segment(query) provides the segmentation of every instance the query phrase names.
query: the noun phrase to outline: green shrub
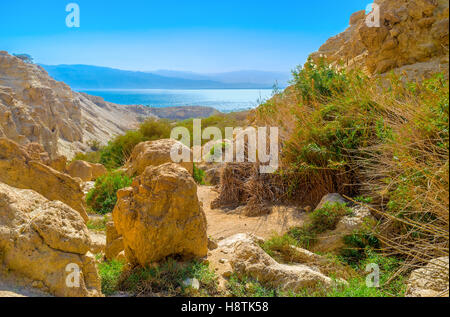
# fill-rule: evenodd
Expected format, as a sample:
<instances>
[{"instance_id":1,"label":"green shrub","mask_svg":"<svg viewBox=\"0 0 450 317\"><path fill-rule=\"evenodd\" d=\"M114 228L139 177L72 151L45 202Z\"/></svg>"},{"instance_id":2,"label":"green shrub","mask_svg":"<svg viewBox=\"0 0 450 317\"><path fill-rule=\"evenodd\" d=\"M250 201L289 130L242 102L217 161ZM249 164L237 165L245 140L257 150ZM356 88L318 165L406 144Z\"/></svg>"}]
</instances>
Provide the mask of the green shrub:
<instances>
[{"instance_id":1,"label":"green shrub","mask_svg":"<svg viewBox=\"0 0 450 317\"><path fill-rule=\"evenodd\" d=\"M113 295L118 289L118 285L120 276L121 276L124 265L121 261L115 260L107 261L98 264L99 275L101 279L101 285L102 293L106 295Z\"/></svg>"},{"instance_id":2,"label":"green shrub","mask_svg":"<svg viewBox=\"0 0 450 317\"><path fill-rule=\"evenodd\" d=\"M310 228L312 230L316 233L322 233L328 230L334 230L337 224L342 217L352 214L352 210L344 204L340 203L325 203L323 207L312 212L309 217L311 221Z\"/></svg>"},{"instance_id":3,"label":"green shrub","mask_svg":"<svg viewBox=\"0 0 450 317\"><path fill-rule=\"evenodd\" d=\"M138 130L147 141L170 138L170 135L172 127L170 121L163 119L156 120L158 119L149 118L140 125Z\"/></svg>"},{"instance_id":4,"label":"green shrub","mask_svg":"<svg viewBox=\"0 0 450 317\"><path fill-rule=\"evenodd\" d=\"M122 172L111 172L103 176L102 176L96 180L94 188L87 194L87 202L88 206L92 208L96 212L101 214L105 214L112 211L117 201L117 196L116 194L118 190L127 187L131 185L132 179Z\"/></svg>"},{"instance_id":5,"label":"green shrub","mask_svg":"<svg viewBox=\"0 0 450 317\"><path fill-rule=\"evenodd\" d=\"M296 242L295 245L308 249L314 245L317 241L317 235L329 230L334 230L342 217L352 214L352 209L341 203L325 203L323 207L312 212L309 216L309 222L301 227L292 227L287 233L288 236L292 238Z\"/></svg>"},{"instance_id":6,"label":"green shrub","mask_svg":"<svg viewBox=\"0 0 450 317\"><path fill-rule=\"evenodd\" d=\"M195 162L193 165L193 177L196 182L201 185L205 185L205 172L201 169L196 167Z\"/></svg>"},{"instance_id":7,"label":"green shrub","mask_svg":"<svg viewBox=\"0 0 450 317\"><path fill-rule=\"evenodd\" d=\"M371 232L364 230L354 231L352 234L343 237L343 239L345 246L340 252L340 256L343 262L353 265L358 265L361 261L365 259L367 255L366 248L379 249L380 247L380 243L377 237Z\"/></svg>"},{"instance_id":8,"label":"green shrub","mask_svg":"<svg viewBox=\"0 0 450 317\"><path fill-rule=\"evenodd\" d=\"M80 160L92 163L100 163L100 159L101 153L98 151L93 151L95 152L90 152L84 153L80 152L75 154L74 159L73 157L72 162L75 161Z\"/></svg>"},{"instance_id":9,"label":"green shrub","mask_svg":"<svg viewBox=\"0 0 450 317\"><path fill-rule=\"evenodd\" d=\"M108 142L108 145L103 148L100 153L100 163L104 165L107 169L114 169L123 166L126 161L131 154L135 146L141 142L146 140L140 131L128 131L126 134L115 137L112 141Z\"/></svg>"}]
</instances>

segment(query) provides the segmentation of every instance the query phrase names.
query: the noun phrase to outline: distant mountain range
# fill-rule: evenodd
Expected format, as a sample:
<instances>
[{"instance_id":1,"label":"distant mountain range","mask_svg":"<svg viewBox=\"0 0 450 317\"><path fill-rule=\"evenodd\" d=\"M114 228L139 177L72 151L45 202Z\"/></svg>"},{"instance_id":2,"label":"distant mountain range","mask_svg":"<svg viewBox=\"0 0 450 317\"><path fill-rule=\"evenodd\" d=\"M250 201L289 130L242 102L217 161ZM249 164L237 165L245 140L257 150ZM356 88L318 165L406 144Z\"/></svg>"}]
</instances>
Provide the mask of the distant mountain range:
<instances>
[{"instance_id":1,"label":"distant mountain range","mask_svg":"<svg viewBox=\"0 0 450 317\"><path fill-rule=\"evenodd\" d=\"M104 67L85 65L40 65L48 72L51 77L64 82L74 89L78 90L83 89L239 89L272 88L275 83L280 87L285 87L289 78L289 74L280 72L250 71L240 71L224 73L210 74L201 74L190 72L163 70L144 72L122 70Z\"/></svg>"}]
</instances>

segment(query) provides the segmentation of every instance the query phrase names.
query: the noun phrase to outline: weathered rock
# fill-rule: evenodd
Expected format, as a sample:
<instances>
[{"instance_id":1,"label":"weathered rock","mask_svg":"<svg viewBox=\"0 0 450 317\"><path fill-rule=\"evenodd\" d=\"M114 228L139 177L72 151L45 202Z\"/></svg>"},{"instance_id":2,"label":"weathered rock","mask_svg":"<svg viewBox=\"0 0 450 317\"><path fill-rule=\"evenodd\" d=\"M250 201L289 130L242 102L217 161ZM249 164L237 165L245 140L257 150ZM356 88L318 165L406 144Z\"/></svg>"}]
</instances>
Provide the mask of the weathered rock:
<instances>
[{"instance_id":1,"label":"weathered rock","mask_svg":"<svg viewBox=\"0 0 450 317\"><path fill-rule=\"evenodd\" d=\"M67 166L66 170L69 175L75 178L78 177L84 182L88 182L96 179L106 174L107 172L106 168L101 164L97 164L84 161L80 160L76 160Z\"/></svg>"},{"instance_id":2,"label":"weathered rock","mask_svg":"<svg viewBox=\"0 0 450 317\"><path fill-rule=\"evenodd\" d=\"M92 168L92 180L95 180L104 175L107 174L107 170L106 167L101 164L97 163L90 163L90 164Z\"/></svg>"},{"instance_id":3,"label":"weathered rock","mask_svg":"<svg viewBox=\"0 0 450 317\"><path fill-rule=\"evenodd\" d=\"M360 68L370 75L387 73L392 70L398 74L406 74L408 79L417 80L436 72L444 72L448 77L448 45L449 41L448 20L449 16L448 1L444 0L429 1L425 0L378 0L374 3L379 6L380 18L379 27L366 23L366 16L362 10L351 15L349 28L342 33L329 39L325 44L320 47L318 52L312 54L311 57L316 60L323 57L338 67L341 61L348 68Z\"/></svg>"},{"instance_id":4,"label":"weathered rock","mask_svg":"<svg viewBox=\"0 0 450 317\"><path fill-rule=\"evenodd\" d=\"M97 296L101 295L99 278L97 272L94 259L88 251L91 243L86 225L78 212L59 201L50 201L32 190L19 189L0 183L0 250L2 262L8 269L21 274L36 282L35 284L44 286L51 293L58 296ZM75 268L79 268L79 287L71 287L66 281L74 281L69 274L74 272Z\"/></svg>"},{"instance_id":5,"label":"weathered rock","mask_svg":"<svg viewBox=\"0 0 450 317\"><path fill-rule=\"evenodd\" d=\"M85 221L88 220L83 197L84 195L78 182L68 175L59 172L45 165L39 161L33 160L17 143L5 138L0 138L0 181L11 186L24 189L31 189L39 193L50 200L58 200L68 205L78 211Z\"/></svg>"},{"instance_id":6,"label":"weathered rock","mask_svg":"<svg viewBox=\"0 0 450 317\"><path fill-rule=\"evenodd\" d=\"M152 262L158 261L168 256L177 254L188 257L193 256L202 257L206 255L208 242L206 231L206 218L197 197L197 187L191 175L180 165L173 163L168 163L158 166L148 166L140 176L135 178L131 187L121 190L117 193L118 201L113 211L113 221L118 233L122 235L127 259L132 263L137 263L144 266Z\"/></svg>"},{"instance_id":7,"label":"weathered rock","mask_svg":"<svg viewBox=\"0 0 450 317\"><path fill-rule=\"evenodd\" d=\"M136 126L143 117L153 116L147 106L126 106L109 103L100 98L72 91L64 82L58 82L51 78L43 68L37 65L26 63L4 51L0 51L0 137L7 137L20 144L40 143L52 159L59 153L71 158L75 153L88 150L87 144L91 140L97 140L104 145L115 135L122 134L126 131Z\"/></svg>"},{"instance_id":8,"label":"weathered rock","mask_svg":"<svg viewBox=\"0 0 450 317\"><path fill-rule=\"evenodd\" d=\"M95 231L90 231L89 233L91 242L90 247L90 252L94 254L97 254L105 252L106 246L106 237L104 233L94 232Z\"/></svg>"},{"instance_id":9,"label":"weathered rock","mask_svg":"<svg viewBox=\"0 0 450 317\"><path fill-rule=\"evenodd\" d=\"M344 204L348 205L349 201L342 197L340 194L336 193L331 193L322 197L321 201L319 203L316 207L315 210L317 210L321 208L326 204L331 204L335 203Z\"/></svg>"},{"instance_id":10,"label":"weathered rock","mask_svg":"<svg viewBox=\"0 0 450 317\"><path fill-rule=\"evenodd\" d=\"M83 182L87 182L92 180L93 179L92 174L92 169L91 165L87 162L79 160L77 160L68 165L66 169L68 174L73 177L76 178L76 177L80 178Z\"/></svg>"},{"instance_id":11,"label":"weathered rock","mask_svg":"<svg viewBox=\"0 0 450 317\"><path fill-rule=\"evenodd\" d=\"M425 267L414 270L411 274L407 282L406 297L426 297L449 296L449 256L445 257L442 257L431 260Z\"/></svg>"},{"instance_id":12,"label":"weathered rock","mask_svg":"<svg viewBox=\"0 0 450 317\"><path fill-rule=\"evenodd\" d=\"M277 262L271 257L255 242L253 237L245 235L237 235L219 242L219 249L224 248L228 249L227 253L231 253L230 265L235 273L241 276L250 276L256 279L260 282L283 291L292 291L297 292L306 288L315 288L320 287L327 288L333 285L332 279L324 275L319 271L302 264L291 265L281 264Z\"/></svg>"},{"instance_id":13,"label":"weathered rock","mask_svg":"<svg viewBox=\"0 0 450 317\"><path fill-rule=\"evenodd\" d=\"M105 257L110 260L113 259L117 258L118 256L124 249L123 239L121 235L119 235L115 227L114 228L114 224L112 221L107 223L106 228L106 238Z\"/></svg>"},{"instance_id":14,"label":"weathered rock","mask_svg":"<svg viewBox=\"0 0 450 317\"><path fill-rule=\"evenodd\" d=\"M170 139L161 139L161 140L142 142L135 146L129 159L126 165L127 173L131 176L142 174L147 166L158 166L167 163L173 162L170 154L171 150L175 145L183 148L190 153L191 159L192 157L191 150L176 140ZM190 174L193 175L193 165L192 160L189 162L180 162L179 165L187 169Z\"/></svg>"},{"instance_id":15,"label":"weathered rock","mask_svg":"<svg viewBox=\"0 0 450 317\"><path fill-rule=\"evenodd\" d=\"M49 160L46 165L47 165L61 173L65 173L66 169L67 162L67 158L63 155L59 155L54 158Z\"/></svg>"}]
</instances>

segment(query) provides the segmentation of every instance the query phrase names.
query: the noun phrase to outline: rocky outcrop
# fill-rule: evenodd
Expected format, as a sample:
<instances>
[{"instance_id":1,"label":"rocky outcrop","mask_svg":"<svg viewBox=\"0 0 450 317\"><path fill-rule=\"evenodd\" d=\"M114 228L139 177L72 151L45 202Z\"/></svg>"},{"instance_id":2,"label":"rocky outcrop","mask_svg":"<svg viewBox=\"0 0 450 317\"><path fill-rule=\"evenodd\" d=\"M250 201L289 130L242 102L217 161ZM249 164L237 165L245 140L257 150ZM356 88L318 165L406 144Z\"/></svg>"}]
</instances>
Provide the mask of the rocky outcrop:
<instances>
[{"instance_id":1,"label":"rocky outcrop","mask_svg":"<svg viewBox=\"0 0 450 317\"><path fill-rule=\"evenodd\" d=\"M142 142L135 146L129 159L126 164L127 174L131 176L142 174L148 166L158 166L167 163L173 162L170 154L173 147L181 147L190 153L191 158L192 158L191 150L178 141L171 139L161 139L161 140ZM180 166L184 167L192 176L193 172L193 164L191 159L189 162L179 162Z\"/></svg>"},{"instance_id":2,"label":"rocky outcrop","mask_svg":"<svg viewBox=\"0 0 450 317\"><path fill-rule=\"evenodd\" d=\"M449 296L449 256L445 257L442 257L431 260L425 267L414 270L411 274L407 282L406 297L426 297Z\"/></svg>"},{"instance_id":3,"label":"rocky outcrop","mask_svg":"<svg viewBox=\"0 0 450 317\"><path fill-rule=\"evenodd\" d=\"M100 283L93 256L88 252L91 244L87 227L78 212L59 201L50 201L32 190L19 189L0 183L0 251L2 262L8 269L21 274L31 279L43 290L58 296L101 296ZM70 274L79 270L79 275L70 276ZM69 285L66 281L74 282ZM77 287L77 276L79 282Z\"/></svg>"},{"instance_id":4,"label":"rocky outcrop","mask_svg":"<svg viewBox=\"0 0 450 317\"><path fill-rule=\"evenodd\" d=\"M120 253L124 250L123 237L119 234L114 226L114 222L108 222L106 226L106 242L105 255L106 259L111 260L117 258Z\"/></svg>"},{"instance_id":5,"label":"rocky outcrop","mask_svg":"<svg viewBox=\"0 0 450 317\"><path fill-rule=\"evenodd\" d=\"M351 68L362 68L368 75L382 74L392 70L400 74L405 73L411 79L416 80L436 72L445 72L448 77L449 49L449 5L447 0L378 0L374 3L379 6L380 19L379 27L365 21L371 19L362 11L357 12L350 17L350 25L346 31L329 39L318 51L310 56L314 59L324 57L335 65L341 65Z\"/></svg>"},{"instance_id":6,"label":"rocky outcrop","mask_svg":"<svg viewBox=\"0 0 450 317\"><path fill-rule=\"evenodd\" d=\"M136 126L144 117L153 116L144 106L121 106L106 102L100 98L74 92L66 84L53 80L41 66L26 63L4 51L0 51L0 137L7 137L22 145L35 142L42 145L52 158L59 154L71 158L76 152L89 150L88 144L92 139L104 144L114 136Z\"/></svg>"},{"instance_id":7,"label":"rocky outcrop","mask_svg":"<svg viewBox=\"0 0 450 317\"><path fill-rule=\"evenodd\" d=\"M17 143L5 138L0 138L0 182L19 188L26 189L31 189L39 193L50 200L58 200L68 205L79 212L83 219L87 222L88 218L86 213L83 196L84 196L79 183L74 179L68 175L61 173L42 163L40 161L34 160Z\"/></svg>"},{"instance_id":8,"label":"rocky outcrop","mask_svg":"<svg viewBox=\"0 0 450 317\"><path fill-rule=\"evenodd\" d=\"M98 178L106 174L107 172L106 168L101 164L97 164L79 160L77 160L68 165L66 169L67 173L74 178L78 177L84 182L89 182Z\"/></svg>"},{"instance_id":9,"label":"rocky outcrop","mask_svg":"<svg viewBox=\"0 0 450 317\"><path fill-rule=\"evenodd\" d=\"M294 264L290 265L278 263L263 250L258 244L261 240L261 238L246 234L237 234L219 242L217 248L210 252L208 258L214 268L219 275L219 284L225 284L223 279L228 279L233 273L243 277L251 277L266 285L279 290L288 292L289 291L297 292L304 289L327 288L333 285L333 280L319 271L321 270L306 264L317 262L320 256L303 249L296 248L299 254L301 254L305 264Z\"/></svg>"},{"instance_id":10,"label":"rocky outcrop","mask_svg":"<svg viewBox=\"0 0 450 317\"><path fill-rule=\"evenodd\" d=\"M131 187L119 190L117 194L118 200L113 212L114 226L122 237L126 256L129 261L144 266L152 262L156 262L170 255L179 255L187 257L195 256L200 257L206 256L208 242L206 230L206 218L197 196L197 187L192 177L186 169L175 163L168 163L158 166L148 166L140 176L135 178Z\"/></svg>"}]
</instances>

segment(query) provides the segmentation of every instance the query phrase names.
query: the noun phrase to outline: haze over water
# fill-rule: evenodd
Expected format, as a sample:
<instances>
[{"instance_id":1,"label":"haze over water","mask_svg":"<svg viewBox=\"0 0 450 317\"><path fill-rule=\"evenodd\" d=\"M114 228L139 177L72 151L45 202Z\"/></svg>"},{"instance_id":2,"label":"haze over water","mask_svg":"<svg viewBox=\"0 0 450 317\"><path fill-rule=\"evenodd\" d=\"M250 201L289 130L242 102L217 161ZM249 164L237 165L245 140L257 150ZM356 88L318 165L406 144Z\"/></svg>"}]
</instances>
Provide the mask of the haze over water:
<instances>
[{"instance_id":1,"label":"haze over water","mask_svg":"<svg viewBox=\"0 0 450 317\"><path fill-rule=\"evenodd\" d=\"M249 109L254 108L272 96L272 89L209 89L187 90L157 89L109 89L99 90L95 90L82 90L82 92L101 97L109 102L126 105L137 104L155 107L184 106L205 106L212 107L222 112L229 112Z\"/></svg>"}]
</instances>

